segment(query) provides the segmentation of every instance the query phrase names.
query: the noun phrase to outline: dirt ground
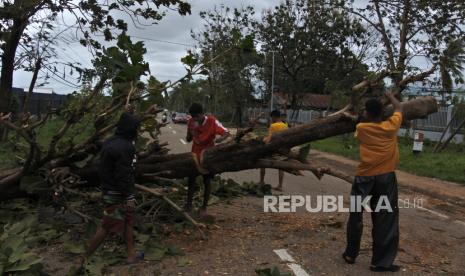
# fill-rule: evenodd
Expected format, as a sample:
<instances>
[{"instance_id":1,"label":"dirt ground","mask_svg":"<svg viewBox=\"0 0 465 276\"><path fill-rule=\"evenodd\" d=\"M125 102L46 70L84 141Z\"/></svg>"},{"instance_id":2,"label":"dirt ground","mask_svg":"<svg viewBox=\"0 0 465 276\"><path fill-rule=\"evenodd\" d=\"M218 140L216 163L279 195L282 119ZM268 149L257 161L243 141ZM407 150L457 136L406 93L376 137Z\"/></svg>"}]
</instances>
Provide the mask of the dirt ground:
<instances>
[{"instance_id":1,"label":"dirt ground","mask_svg":"<svg viewBox=\"0 0 465 276\"><path fill-rule=\"evenodd\" d=\"M180 234L174 232L163 237L163 242L176 246L182 250L182 255L165 257L161 262L144 262L137 265L111 267L107 274L112 275L256 275L255 270L259 268L279 267L280 271L300 276L305 275L371 275L369 268L371 253L371 222L369 214L365 214L365 225L360 256L354 265L346 265L340 256L345 248L345 225L348 217L348 213L312 213L300 210L294 213L265 213L263 209L263 198L248 196L235 199L228 203L224 202L209 207L209 213L215 217L215 222L207 227L208 240L202 240L194 229L186 230ZM402 268L398 275L465 275L465 187L456 184L417 176L397 171L400 192L399 197L403 201L422 199L422 205L417 208L404 208L400 210L400 246L396 262ZM302 176L285 175L285 179L283 195L349 195L351 184L327 175L320 181L310 174ZM354 171L356 162L326 153L312 151L310 159L322 165L330 166L349 173ZM184 143L185 125L171 125L162 135L162 140L169 142L173 153L189 151L190 145ZM258 169L233 173L224 173L222 178L231 178L238 182L249 181L258 181ZM267 170L265 181L273 186L277 185L277 170ZM55 268L68 265L60 259L60 250L56 249L49 257L55 260ZM283 249L293 258L292 262L279 257L275 250ZM54 275L64 275L61 269L56 269Z\"/></svg>"}]
</instances>

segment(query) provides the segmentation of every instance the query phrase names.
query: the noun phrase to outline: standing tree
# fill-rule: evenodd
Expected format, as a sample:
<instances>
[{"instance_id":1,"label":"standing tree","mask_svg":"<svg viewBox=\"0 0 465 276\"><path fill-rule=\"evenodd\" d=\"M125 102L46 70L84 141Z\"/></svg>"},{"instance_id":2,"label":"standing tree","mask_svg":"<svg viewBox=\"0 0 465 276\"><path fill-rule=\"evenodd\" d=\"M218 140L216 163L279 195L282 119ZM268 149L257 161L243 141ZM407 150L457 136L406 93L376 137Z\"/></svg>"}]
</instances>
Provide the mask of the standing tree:
<instances>
[{"instance_id":1,"label":"standing tree","mask_svg":"<svg viewBox=\"0 0 465 276\"><path fill-rule=\"evenodd\" d=\"M357 21L352 19L347 11L339 9L323 0L312 1L300 0L287 0L272 9L265 12L258 27L260 40L263 44L260 49L267 57L261 72L262 78L266 83L270 84L271 70L271 53L274 52L275 58L275 84L283 91L289 95L291 109L298 109L301 96L305 93L322 93L329 92L347 84L351 85L361 80L368 72L368 67L361 62L364 55L357 55L354 51L358 49L365 49L364 45L368 42L363 26Z\"/></svg>"},{"instance_id":2,"label":"standing tree","mask_svg":"<svg viewBox=\"0 0 465 276\"><path fill-rule=\"evenodd\" d=\"M214 94L216 105L222 106L225 111L232 114L232 119L236 124L241 125L243 121L242 115L243 109L247 102L251 100L254 89L252 81L257 57L254 42L255 33L254 28L255 24L253 19L254 11L252 7L248 7L232 10L228 7L221 6L220 8L216 7L214 10L200 13L201 18L205 21L203 31L196 33L192 33L192 37L197 41L200 52L200 63L208 63L207 67L210 80L215 88ZM214 61L210 62L209 61L216 57Z\"/></svg>"},{"instance_id":3,"label":"standing tree","mask_svg":"<svg viewBox=\"0 0 465 276\"><path fill-rule=\"evenodd\" d=\"M444 55L443 50L457 39L463 37L465 25L465 4L460 1L449 0L443 1L409 0L370 0L361 7L356 7L352 1L339 0L331 2L339 8L356 16L359 21L369 26L379 34L381 47L378 49L378 53L375 57L375 66L380 69L378 73L368 76L361 82L352 87L353 95L350 103L343 111L354 109L358 106L358 99L381 81L387 77L391 83L393 92L400 95L407 85L416 82L425 81L442 65L444 69L449 65L440 62ZM426 67L420 65L427 63Z\"/></svg>"},{"instance_id":4,"label":"standing tree","mask_svg":"<svg viewBox=\"0 0 465 276\"><path fill-rule=\"evenodd\" d=\"M177 8L180 14L184 15L190 12L190 5L182 0L153 0L131 1L89 1L85 0L75 1L68 0L62 1L40 0L36 1L20 0L5 0L0 8L0 38L1 60L0 87L0 113L7 113L10 103L13 79L14 66L19 46L31 41L34 33L34 27L38 22L46 20L50 23L57 19L59 15L71 16L75 21L71 23L76 26L78 37L82 45L86 46L98 53L102 47L95 37L95 35L103 34L106 41L114 40L113 31L126 31L128 26L125 20L129 17L136 23L146 19L150 24L157 23L165 13L158 8L161 6ZM45 19L42 14L49 14Z\"/></svg>"},{"instance_id":5,"label":"standing tree","mask_svg":"<svg viewBox=\"0 0 465 276\"><path fill-rule=\"evenodd\" d=\"M171 109L175 111L182 112L186 112L189 108L190 105L194 102L203 103L206 110L211 112L213 109L211 106L205 105L207 97L211 94L209 90L210 88L206 80L198 79L199 80L191 81L187 80L180 83L172 89L169 93L169 97L168 104Z\"/></svg>"}]
</instances>

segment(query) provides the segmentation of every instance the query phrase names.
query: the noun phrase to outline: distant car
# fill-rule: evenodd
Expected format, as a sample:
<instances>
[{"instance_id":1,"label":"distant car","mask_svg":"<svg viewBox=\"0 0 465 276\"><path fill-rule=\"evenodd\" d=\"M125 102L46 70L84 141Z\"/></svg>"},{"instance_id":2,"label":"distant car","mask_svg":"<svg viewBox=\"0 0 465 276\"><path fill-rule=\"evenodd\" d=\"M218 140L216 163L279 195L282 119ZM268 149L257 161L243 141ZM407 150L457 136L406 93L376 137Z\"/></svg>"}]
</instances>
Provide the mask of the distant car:
<instances>
[{"instance_id":1,"label":"distant car","mask_svg":"<svg viewBox=\"0 0 465 276\"><path fill-rule=\"evenodd\" d=\"M176 114L173 119L172 118L173 123L182 123L186 124L190 118L190 116L188 114L184 113L176 113Z\"/></svg>"}]
</instances>

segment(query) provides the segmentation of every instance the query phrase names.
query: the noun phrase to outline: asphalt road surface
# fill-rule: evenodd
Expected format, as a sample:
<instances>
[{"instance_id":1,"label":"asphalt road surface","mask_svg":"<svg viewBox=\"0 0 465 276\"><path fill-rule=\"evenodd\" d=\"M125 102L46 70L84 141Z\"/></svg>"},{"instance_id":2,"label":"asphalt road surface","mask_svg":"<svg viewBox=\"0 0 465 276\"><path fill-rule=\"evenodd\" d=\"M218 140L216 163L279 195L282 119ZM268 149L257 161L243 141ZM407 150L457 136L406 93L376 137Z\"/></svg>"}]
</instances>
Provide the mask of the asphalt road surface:
<instances>
[{"instance_id":1,"label":"asphalt road surface","mask_svg":"<svg viewBox=\"0 0 465 276\"><path fill-rule=\"evenodd\" d=\"M183 265L179 265L180 259L174 257L163 261L158 268L162 275L256 275L254 269L277 266L281 271L301 276L308 275L371 275L369 268L371 253L371 223L369 214L365 214L365 225L360 256L355 265L346 265L340 256L345 246L345 227L348 213L310 213L301 208L294 213L263 213L263 199L256 197L243 197L226 204L212 205L209 210L216 218L215 227L209 229L209 241L201 241L191 236L175 238L174 242L183 248L186 254L183 258ZM462 206L452 204L448 198L440 197L436 198L433 193L422 193L400 188L399 203L400 207L411 207L400 209L400 247L396 263L402 266L399 275L421 275L430 274L465 275L465 213ZM285 175L283 195L309 195L313 198L319 195L339 195L347 197L350 192L351 184L327 175L320 181L310 174L306 172L304 176ZM161 140L169 142L172 154L190 151L191 144L185 142L186 125L171 124L162 129ZM222 178L232 178L240 183L260 180L258 169L239 172L222 174ZM269 169L266 175L266 183L277 186L277 171ZM312 153L311 158L318 160L319 154Z\"/></svg>"}]
</instances>

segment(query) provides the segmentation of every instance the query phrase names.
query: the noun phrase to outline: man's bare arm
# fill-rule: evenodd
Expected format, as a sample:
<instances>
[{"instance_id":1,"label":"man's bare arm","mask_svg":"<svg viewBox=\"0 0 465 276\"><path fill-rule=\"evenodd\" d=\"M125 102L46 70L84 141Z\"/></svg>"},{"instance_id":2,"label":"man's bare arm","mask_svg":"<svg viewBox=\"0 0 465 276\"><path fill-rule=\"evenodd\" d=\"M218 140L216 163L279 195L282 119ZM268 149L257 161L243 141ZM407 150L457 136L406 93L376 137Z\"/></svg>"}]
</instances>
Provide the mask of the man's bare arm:
<instances>
[{"instance_id":1,"label":"man's bare arm","mask_svg":"<svg viewBox=\"0 0 465 276\"><path fill-rule=\"evenodd\" d=\"M186 137L186 141L189 142L191 142L193 139L192 135L189 129L188 129Z\"/></svg>"},{"instance_id":2,"label":"man's bare arm","mask_svg":"<svg viewBox=\"0 0 465 276\"><path fill-rule=\"evenodd\" d=\"M222 136L216 139L215 138L215 143L217 144L222 142L227 139L230 135L230 134L227 130Z\"/></svg>"},{"instance_id":3,"label":"man's bare arm","mask_svg":"<svg viewBox=\"0 0 465 276\"><path fill-rule=\"evenodd\" d=\"M392 104L394 109L394 112L401 112L402 114L402 106L398 99L390 92L386 93L387 98L388 97Z\"/></svg>"}]
</instances>

